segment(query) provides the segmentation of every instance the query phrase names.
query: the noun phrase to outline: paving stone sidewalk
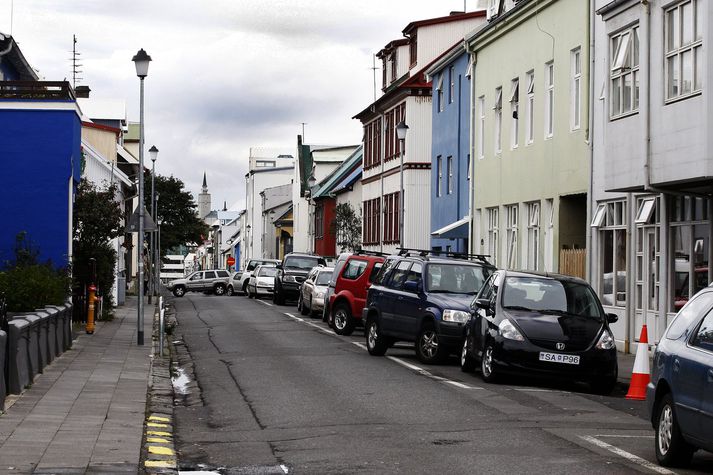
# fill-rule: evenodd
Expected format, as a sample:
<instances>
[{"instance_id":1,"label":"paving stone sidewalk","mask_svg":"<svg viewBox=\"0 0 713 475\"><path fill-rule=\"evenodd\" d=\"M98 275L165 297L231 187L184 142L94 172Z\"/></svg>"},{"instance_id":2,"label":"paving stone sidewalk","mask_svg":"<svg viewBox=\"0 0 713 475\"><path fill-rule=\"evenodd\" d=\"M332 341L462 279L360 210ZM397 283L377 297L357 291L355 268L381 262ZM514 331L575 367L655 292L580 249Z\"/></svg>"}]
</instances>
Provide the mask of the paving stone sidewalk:
<instances>
[{"instance_id":1,"label":"paving stone sidewalk","mask_svg":"<svg viewBox=\"0 0 713 475\"><path fill-rule=\"evenodd\" d=\"M93 335L82 333L74 340L72 349L55 359L23 394L15 399L0 418L0 474L33 473L138 473L146 408L147 388L151 363L153 310L153 305L145 305L144 330L145 346L137 347L137 297L128 297L126 305L116 309L113 321L99 323Z\"/></svg>"}]
</instances>

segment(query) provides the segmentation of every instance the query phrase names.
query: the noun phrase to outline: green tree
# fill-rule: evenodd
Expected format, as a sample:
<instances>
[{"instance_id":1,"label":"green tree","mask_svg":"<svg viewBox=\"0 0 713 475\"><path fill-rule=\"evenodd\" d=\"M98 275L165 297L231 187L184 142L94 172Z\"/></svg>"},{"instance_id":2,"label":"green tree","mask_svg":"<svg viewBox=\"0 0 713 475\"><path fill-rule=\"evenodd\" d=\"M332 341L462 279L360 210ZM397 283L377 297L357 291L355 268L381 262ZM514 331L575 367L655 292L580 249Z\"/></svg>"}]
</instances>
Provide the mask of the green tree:
<instances>
[{"instance_id":1,"label":"green tree","mask_svg":"<svg viewBox=\"0 0 713 475\"><path fill-rule=\"evenodd\" d=\"M185 189L184 182L172 176L167 177L156 174L155 179L155 189L159 198L157 204L157 218L162 220L161 229L161 252L163 256L169 250L188 243L200 243L203 237L208 236L209 227L197 216L197 206L191 193ZM145 196L146 207L150 212L150 192L151 176L148 172L145 177L149 192Z\"/></svg>"},{"instance_id":2,"label":"green tree","mask_svg":"<svg viewBox=\"0 0 713 475\"><path fill-rule=\"evenodd\" d=\"M343 250L354 251L361 247L361 230L362 224L361 217L361 213L356 211L349 203L342 203L336 206L335 213L335 219L333 223L334 228L337 237L336 241L338 246Z\"/></svg>"}]
</instances>

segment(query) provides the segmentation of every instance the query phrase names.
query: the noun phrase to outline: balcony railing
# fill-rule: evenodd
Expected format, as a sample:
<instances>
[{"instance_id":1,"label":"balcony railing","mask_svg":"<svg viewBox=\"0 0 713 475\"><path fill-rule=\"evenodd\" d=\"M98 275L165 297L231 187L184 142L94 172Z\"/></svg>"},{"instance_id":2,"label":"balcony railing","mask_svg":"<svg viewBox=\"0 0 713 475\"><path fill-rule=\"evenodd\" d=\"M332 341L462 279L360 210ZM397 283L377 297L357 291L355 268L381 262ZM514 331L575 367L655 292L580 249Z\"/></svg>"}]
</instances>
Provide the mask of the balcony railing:
<instances>
[{"instance_id":1,"label":"balcony railing","mask_svg":"<svg viewBox=\"0 0 713 475\"><path fill-rule=\"evenodd\" d=\"M0 81L0 99L23 100L66 100L75 101L76 97L73 89L67 81Z\"/></svg>"}]
</instances>

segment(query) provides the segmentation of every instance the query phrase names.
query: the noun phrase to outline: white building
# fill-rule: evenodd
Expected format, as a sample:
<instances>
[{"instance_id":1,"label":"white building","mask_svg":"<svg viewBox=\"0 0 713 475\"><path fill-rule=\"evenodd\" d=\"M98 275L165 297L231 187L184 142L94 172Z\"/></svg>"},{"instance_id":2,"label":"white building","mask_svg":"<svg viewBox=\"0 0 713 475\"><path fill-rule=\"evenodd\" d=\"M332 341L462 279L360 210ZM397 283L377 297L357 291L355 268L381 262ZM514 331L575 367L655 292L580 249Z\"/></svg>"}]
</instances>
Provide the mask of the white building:
<instances>
[{"instance_id":1,"label":"white building","mask_svg":"<svg viewBox=\"0 0 713 475\"><path fill-rule=\"evenodd\" d=\"M382 60L382 96L355 116L364 125L364 154L362 188L363 231L362 236L364 248L387 252L394 251L400 244L399 223L401 204L400 144L396 132L396 125L403 121L409 127L404 146L403 186L404 202L404 247L430 249L431 124L432 120L431 83L426 81L425 72L428 66L442 54L464 39L465 35L485 21L485 10L469 13L457 12L448 16L413 22L402 31L404 37L390 42L376 56Z\"/></svg>"}]
</instances>

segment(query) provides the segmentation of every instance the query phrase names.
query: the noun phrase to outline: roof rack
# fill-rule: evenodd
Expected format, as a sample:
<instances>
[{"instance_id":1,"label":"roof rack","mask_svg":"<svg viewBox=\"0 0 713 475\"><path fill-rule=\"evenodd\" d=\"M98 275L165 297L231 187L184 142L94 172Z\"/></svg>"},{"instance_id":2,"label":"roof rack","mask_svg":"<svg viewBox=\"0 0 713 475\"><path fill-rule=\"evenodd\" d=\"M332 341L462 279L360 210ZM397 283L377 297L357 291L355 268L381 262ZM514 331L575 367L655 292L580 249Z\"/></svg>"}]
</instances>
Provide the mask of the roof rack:
<instances>
[{"instance_id":1,"label":"roof rack","mask_svg":"<svg viewBox=\"0 0 713 475\"><path fill-rule=\"evenodd\" d=\"M373 256L386 257L390 254L377 251L373 251L361 249L357 249L354 253L354 254L359 255L368 255Z\"/></svg>"},{"instance_id":2,"label":"roof rack","mask_svg":"<svg viewBox=\"0 0 713 475\"><path fill-rule=\"evenodd\" d=\"M417 255L421 257L438 256L442 256L468 260L473 259L490 264L487 259L491 255L479 254L473 254L461 252L448 251L406 248L398 248L398 255L405 256Z\"/></svg>"}]
</instances>

